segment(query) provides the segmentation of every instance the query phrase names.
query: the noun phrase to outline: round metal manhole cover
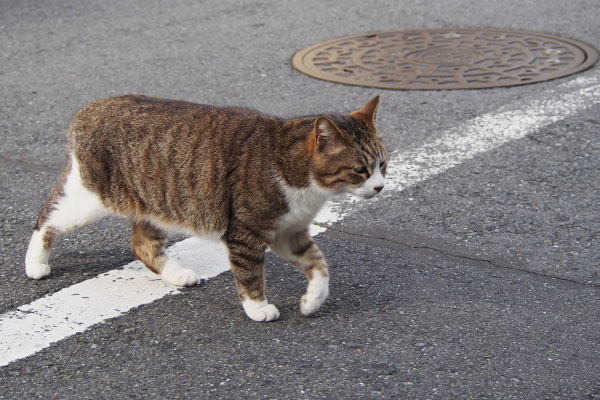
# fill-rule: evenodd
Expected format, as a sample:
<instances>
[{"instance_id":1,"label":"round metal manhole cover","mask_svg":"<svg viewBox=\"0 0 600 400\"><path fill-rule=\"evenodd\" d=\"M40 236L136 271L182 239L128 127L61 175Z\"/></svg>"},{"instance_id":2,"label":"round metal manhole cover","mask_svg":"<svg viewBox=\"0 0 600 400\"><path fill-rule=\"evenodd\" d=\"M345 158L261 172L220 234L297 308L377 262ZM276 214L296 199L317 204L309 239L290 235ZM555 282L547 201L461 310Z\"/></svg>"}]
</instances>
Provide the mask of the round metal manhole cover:
<instances>
[{"instance_id":1,"label":"round metal manhole cover","mask_svg":"<svg viewBox=\"0 0 600 400\"><path fill-rule=\"evenodd\" d=\"M474 29L428 29L421 30L385 31L339 38L316 44L298 52L293 59L294 68L312 77L339 83L389 89L473 89L520 85L549 80L579 72L593 65L598 58L598 51L583 42L530 32Z\"/></svg>"}]
</instances>

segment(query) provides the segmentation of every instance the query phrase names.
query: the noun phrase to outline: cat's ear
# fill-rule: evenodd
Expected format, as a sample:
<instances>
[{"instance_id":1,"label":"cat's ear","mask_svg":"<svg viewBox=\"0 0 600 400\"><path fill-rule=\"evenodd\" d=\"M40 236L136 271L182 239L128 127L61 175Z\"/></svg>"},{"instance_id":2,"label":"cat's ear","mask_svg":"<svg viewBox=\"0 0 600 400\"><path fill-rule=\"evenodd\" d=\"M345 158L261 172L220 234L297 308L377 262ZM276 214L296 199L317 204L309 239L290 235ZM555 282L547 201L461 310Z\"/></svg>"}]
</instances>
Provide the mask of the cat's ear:
<instances>
[{"instance_id":1,"label":"cat's ear","mask_svg":"<svg viewBox=\"0 0 600 400\"><path fill-rule=\"evenodd\" d=\"M312 138L311 138L314 142L314 147L323 153L332 154L338 153L340 151L346 146L343 132L329 119L324 116L320 116L315 121Z\"/></svg>"},{"instance_id":2,"label":"cat's ear","mask_svg":"<svg viewBox=\"0 0 600 400\"><path fill-rule=\"evenodd\" d=\"M352 112L351 116L355 118L360 119L366 122L371 125L374 130L376 128L377 112L379 106L380 100L380 96L378 95L371 100L363 107L359 110Z\"/></svg>"}]
</instances>

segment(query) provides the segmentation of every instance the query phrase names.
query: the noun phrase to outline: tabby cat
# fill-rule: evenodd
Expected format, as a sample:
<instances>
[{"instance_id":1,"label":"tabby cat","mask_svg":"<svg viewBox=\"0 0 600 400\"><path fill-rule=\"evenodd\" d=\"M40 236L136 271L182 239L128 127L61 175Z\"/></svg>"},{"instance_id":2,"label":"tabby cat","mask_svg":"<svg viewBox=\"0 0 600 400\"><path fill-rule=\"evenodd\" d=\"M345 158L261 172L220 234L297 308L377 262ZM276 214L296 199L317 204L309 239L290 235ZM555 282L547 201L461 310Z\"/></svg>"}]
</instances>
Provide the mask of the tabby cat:
<instances>
[{"instance_id":1,"label":"tabby cat","mask_svg":"<svg viewBox=\"0 0 600 400\"><path fill-rule=\"evenodd\" d=\"M128 95L92 103L76 113L68 131L68 161L59 183L54 187L39 216L25 258L26 275L38 280L50 274L48 260L51 246L58 235L110 214L127 216L132 224L131 246L137 258L170 285L189 286L198 284L199 278L195 271L183 267L166 255L164 246L169 233L176 232L218 238L226 244L240 299L248 317L256 321L270 321L279 318L279 310L265 298L265 251L269 248L305 274L308 280L307 292L301 297L300 310L305 315L316 313L328 295L329 271L322 253L309 234L308 227L319 210L333 195L350 192L364 198L371 198L383 189L387 158L387 151L375 126L379 97L373 99L361 109L348 115L328 114L288 119L277 118L246 109L226 108L134 95Z\"/></svg>"}]
</instances>

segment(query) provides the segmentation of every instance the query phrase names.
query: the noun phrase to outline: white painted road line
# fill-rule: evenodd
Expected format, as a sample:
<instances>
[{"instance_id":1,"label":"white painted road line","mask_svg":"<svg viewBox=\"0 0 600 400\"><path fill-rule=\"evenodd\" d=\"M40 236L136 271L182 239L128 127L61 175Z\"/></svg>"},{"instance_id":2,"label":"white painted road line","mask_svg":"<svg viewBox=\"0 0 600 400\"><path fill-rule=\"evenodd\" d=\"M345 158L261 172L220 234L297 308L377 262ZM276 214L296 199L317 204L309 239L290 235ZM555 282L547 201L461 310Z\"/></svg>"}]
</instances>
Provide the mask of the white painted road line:
<instances>
[{"instance_id":1,"label":"white painted road line","mask_svg":"<svg viewBox=\"0 0 600 400\"><path fill-rule=\"evenodd\" d=\"M138 266L133 263L120 270L113 270L88 280L63 289L49 296L44 297L3 315L0 320L0 366L33 354L47 347L52 343L86 330L91 326L107 319L117 317L134 307L145 304L177 292L163 284L155 275L154 280Z\"/></svg>"},{"instance_id":2,"label":"white painted road line","mask_svg":"<svg viewBox=\"0 0 600 400\"><path fill-rule=\"evenodd\" d=\"M55 342L85 330L91 326L110 318L117 317L135 307L152 302L165 296L180 293L178 290L165 284L158 276L152 273L137 260L119 269L113 270L88 280L63 289L53 294L42 298L0 316L0 366L33 354ZM216 242L187 239L169 248L168 253L186 265L192 265L204 267L199 273L204 280L224 272L223 267L227 265L227 258L222 244Z\"/></svg>"},{"instance_id":3,"label":"white painted road line","mask_svg":"<svg viewBox=\"0 0 600 400\"><path fill-rule=\"evenodd\" d=\"M180 293L177 289L170 287L147 270L138 262L133 262L120 269L111 271L44 297L0 316L0 366L4 366L14 361L36 353L53 343L73 335L107 319L117 317L134 307L150 303L165 296ZM393 155L387 174L385 193L396 192L428 179L480 154L526 136L549 124L557 122L600 102L600 85L595 77L574 79L561 87L570 91L562 95L550 90L538 100L527 102L521 101L509 108L475 118L445 133L438 139L415 150ZM197 239L187 239L172 246L168 251L175 258L188 267L195 268L203 278L207 279L229 269L225 247L221 243L204 241ZM317 216L317 222L328 224L343 219L344 201L330 204ZM314 235L324 230L321 226L311 226Z\"/></svg>"},{"instance_id":4,"label":"white painted road line","mask_svg":"<svg viewBox=\"0 0 600 400\"><path fill-rule=\"evenodd\" d=\"M564 119L596 104L600 101L600 85L595 78L590 78L591 85L563 94L531 101L525 107L494 113L484 114L450 130L438 139L409 152L395 155L389 165L386 180L386 188L398 191L430 178L460 164L465 161L515 140L523 138L543 127Z\"/></svg>"}]
</instances>

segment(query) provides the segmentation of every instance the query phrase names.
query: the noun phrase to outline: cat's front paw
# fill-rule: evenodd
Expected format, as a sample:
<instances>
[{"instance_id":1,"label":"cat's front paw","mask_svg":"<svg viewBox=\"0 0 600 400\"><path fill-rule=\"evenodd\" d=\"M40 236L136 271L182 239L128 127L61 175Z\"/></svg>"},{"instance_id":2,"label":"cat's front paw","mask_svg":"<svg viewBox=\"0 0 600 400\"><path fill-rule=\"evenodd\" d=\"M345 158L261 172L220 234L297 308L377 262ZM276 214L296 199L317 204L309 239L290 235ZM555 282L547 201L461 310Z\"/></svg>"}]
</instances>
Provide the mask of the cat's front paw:
<instances>
[{"instance_id":1,"label":"cat's front paw","mask_svg":"<svg viewBox=\"0 0 600 400\"><path fill-rule=\"evenodd\" d=\"M51 269L49 265L44 263L30 262L26 262L25 272L28 277L32 279L39 280L51 274Z\"/></svg>"},{"instance_id":2,"label":"cat's front paw","mask_svg":"<svg viewBox=\"0 0 600 400\"><path fill-rule=\"evenodd\" d=\"M317 271L313 272L313 279L310 280L308 285L306 294L303 295L300 302L300 310L302 314L308 316L317 312L326 299L329 293L329 278L323 274Z\"/></svg>"},{"instance_id":3,"label":"cat's front paw","mask_svg":"<svg viewBox=\"0 0 600 400\"><path fill-rule=\"evenodd\" d=\"M197 285L200 280L198 274L194 271L190 269L184 268L176 262L172 260L168 260L165 264L161 273L161 278L166 282L172 285L177 286L184 287Z\"/></svg>"},{"instance_id":4,"label":"cat's front paw","mask_svg":"<svg viewBox=\"0 0 600 400\"><path fill-rule=\"evenodd\" d=\"M313 314L317 312L320 308L327 296L321 298L317 298L309 296L305 294L301 297L300 306L300 310L303 315L308 316Z\"/></svg>"},{"instance_id":5,"label":"cat's front paw","mask_svg":"<svg viewBox=\"0 0 600 400\"><path fill-rule=\"evenodd\" d=\"M266 300L258 301L248 299L244 301L243 300L242 304L247 316L251 319L258 322L267 322L275 320L279 318L280 314L277 308L273 304L269 304Z\"/></svg>"}]
</instances>

